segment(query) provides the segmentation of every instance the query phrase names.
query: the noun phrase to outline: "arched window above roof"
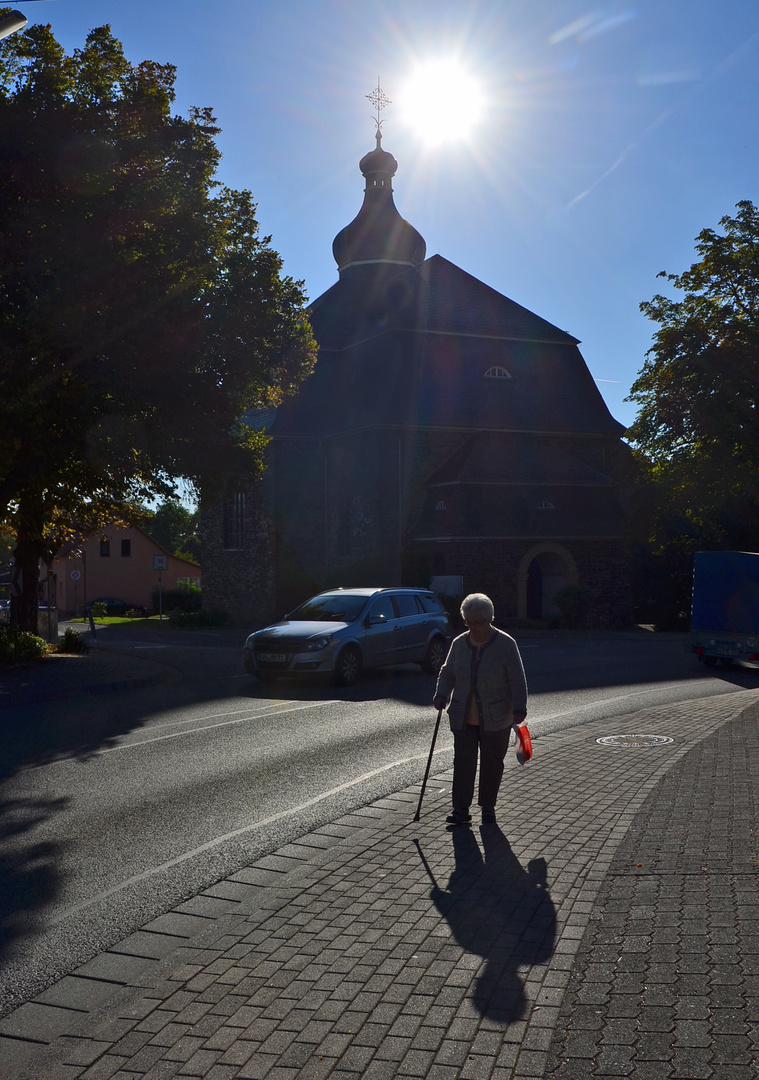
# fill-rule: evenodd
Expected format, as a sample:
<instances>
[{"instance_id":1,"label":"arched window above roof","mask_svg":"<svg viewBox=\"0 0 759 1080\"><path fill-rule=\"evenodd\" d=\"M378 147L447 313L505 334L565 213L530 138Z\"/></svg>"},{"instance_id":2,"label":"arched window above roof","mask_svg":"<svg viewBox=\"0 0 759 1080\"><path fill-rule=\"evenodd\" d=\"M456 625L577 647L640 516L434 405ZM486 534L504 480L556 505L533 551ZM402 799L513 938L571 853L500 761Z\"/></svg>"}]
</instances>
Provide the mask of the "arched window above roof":
<instances>
[{"instance_id":1,"label":"arched window above roof","mask_svg":"<svg viewBox=\"0 0 759 1080\"><path fill-rule=\"evenodd\" d=\"M493 365L484 374L484 378L510 380L512 377L508 370L502 366L498 365Z\"/></svg>"}]
</instances>

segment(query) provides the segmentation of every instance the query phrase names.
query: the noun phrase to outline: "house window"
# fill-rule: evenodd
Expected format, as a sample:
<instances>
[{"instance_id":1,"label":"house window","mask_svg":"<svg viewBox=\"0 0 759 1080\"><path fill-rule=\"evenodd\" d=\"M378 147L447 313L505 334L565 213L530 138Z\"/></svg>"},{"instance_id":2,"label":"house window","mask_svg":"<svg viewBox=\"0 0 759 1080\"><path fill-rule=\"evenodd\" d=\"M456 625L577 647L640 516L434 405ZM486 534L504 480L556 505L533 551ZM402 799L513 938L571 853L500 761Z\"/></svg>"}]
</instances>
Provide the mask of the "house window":
<instances>
[{"instance_id":1,"label":"house window","mask_svg":"<svg viewBox=\"0 0 759 1080\"><path fill-rule=\"evenodd\" d=\"M512 377L508 370L501 366L496 365L489 368L484 374L484 378L501 379L510 380Z\"/></svg>"},{"instance_id":2,"label":"house window","mask_svg":"<svg viewBox=\"0 0 759 1080\"><path fill-rule=\"evenodd\" d=\"M110 557L110 540L105 538L100 540L100 557Z\"/></svg>"},{"instance_id":3,"label":"house window","mask_svg":"<svg viewBox=\"0 0 759 1080\"><path fill-rule=\"evenodd\" d=\"M131 539L121 539L121 557L131 557Z\"/></svg>"},{"instance_id":4,"label":"house window","mask_svg":"<svg viewBox=\"0 0 759 1080\"><path fill-rule=\"evenodd\" d=\"M186 577L177 577L177 585L180 587L184 586L200 588L200 577L194 577L186 576Z\"/></svg>"},{"instance_id":5,"label":"house window","mask_svg":"<svg viewBox=\"0 0 759 1080\"><path fill-rule=\"evenodd\" d=\"M228 493L224 503L223 512L223 549L228 550L243 550L245 541L245 493L241 491L233 491Z\"/></svg>"}]
</instances>

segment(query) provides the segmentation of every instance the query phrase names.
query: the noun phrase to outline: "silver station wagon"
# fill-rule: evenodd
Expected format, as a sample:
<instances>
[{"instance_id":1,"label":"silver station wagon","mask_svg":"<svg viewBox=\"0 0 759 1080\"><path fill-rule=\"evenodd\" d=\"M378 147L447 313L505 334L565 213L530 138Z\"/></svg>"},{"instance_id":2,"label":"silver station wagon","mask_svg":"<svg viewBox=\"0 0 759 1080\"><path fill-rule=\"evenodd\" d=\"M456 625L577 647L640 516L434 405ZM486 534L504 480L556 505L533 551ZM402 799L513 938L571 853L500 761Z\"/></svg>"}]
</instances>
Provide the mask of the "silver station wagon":
<instances>
[{"instance_id":1,"label":"silver station wagon","mask_svg":"<svg viewBox=\"0 0 759 1080\"><path fill-rule=\"evenodd\" d=\"M453 634L445 610L438 597L428 590L405 588L358 588L330 590L308 600L280 621L249 636L243 650L245 670L265 683L281 676L330 676L337 685L350 686L358 680L363 669L411 662L420 664L425 671L435 674L443 663Z\"/></svg>"}]
</instances>

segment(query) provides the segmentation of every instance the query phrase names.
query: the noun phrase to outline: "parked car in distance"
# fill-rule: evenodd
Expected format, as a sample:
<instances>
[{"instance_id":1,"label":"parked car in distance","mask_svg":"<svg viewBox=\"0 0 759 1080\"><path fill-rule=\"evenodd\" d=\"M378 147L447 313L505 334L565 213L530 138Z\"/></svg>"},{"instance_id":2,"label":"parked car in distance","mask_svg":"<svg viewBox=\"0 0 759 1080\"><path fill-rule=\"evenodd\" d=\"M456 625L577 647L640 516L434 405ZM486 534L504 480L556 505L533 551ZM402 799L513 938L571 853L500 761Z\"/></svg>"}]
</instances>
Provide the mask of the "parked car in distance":
<instances>
[{"instance_id":1,"label":"parked car in distance","mask_svg":"<svg viewBox=\"0 0 759 1080\"><path fill-rule=\"evenodd\" d=\"M0 623L5 623L9 622L10 614L10 601L6 600L0 600Z\"/></svg>"},{"instance_id":2,"label":"parked car in distance","mask_svg":"<svg viewBox=\"0 0 759 1080\"><path fill-rule=\"evenodd\" d=\"M95 604L106 604L106 617L114 617L125 616L127 612L133 611L137 612L139 616L147 616L147 611L143 606L130 603L123 600L111 597L105 597L96 599L87 603L87 613L89 613Z\"/></svg>"},{"instance_id":3,"label":"parked car in distance","mask_svg":"<svg viewBox=\"0 0 759 1080\"><path fill-rule=\"evenodd\" d=\"M358 680L363 669L410 662L419 663L426 672L436 673L444 662L453 633L445 609L437 596L429 590L406 588L356 588L330 590L307 600L282 620L250 635L246 641L243 652L245 670L265 683L281 676L330 676L337 685L350 686Z\"/></svg>"}]
</instances>

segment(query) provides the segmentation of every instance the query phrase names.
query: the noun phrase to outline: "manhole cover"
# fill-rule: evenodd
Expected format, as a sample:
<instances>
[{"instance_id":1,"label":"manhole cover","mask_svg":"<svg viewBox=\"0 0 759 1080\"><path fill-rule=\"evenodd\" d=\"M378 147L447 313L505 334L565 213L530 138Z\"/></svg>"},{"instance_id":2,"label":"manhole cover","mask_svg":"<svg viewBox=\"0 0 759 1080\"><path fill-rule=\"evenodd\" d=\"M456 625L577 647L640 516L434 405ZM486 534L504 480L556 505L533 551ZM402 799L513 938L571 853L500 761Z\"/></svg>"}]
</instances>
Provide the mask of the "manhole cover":
<instances>
[{"instance_id":1,"label":"manhole cover","mask_svg":"<svg viewBox=\"0 0 759 1080\"><path fill-rule=\"evenodd\" d=\"M603 745L622 747L649 747L665 745L673 742L673 738L658 735L642 734L621 734L598 738L596 742Z\"/></svg>"}]
</instances>

